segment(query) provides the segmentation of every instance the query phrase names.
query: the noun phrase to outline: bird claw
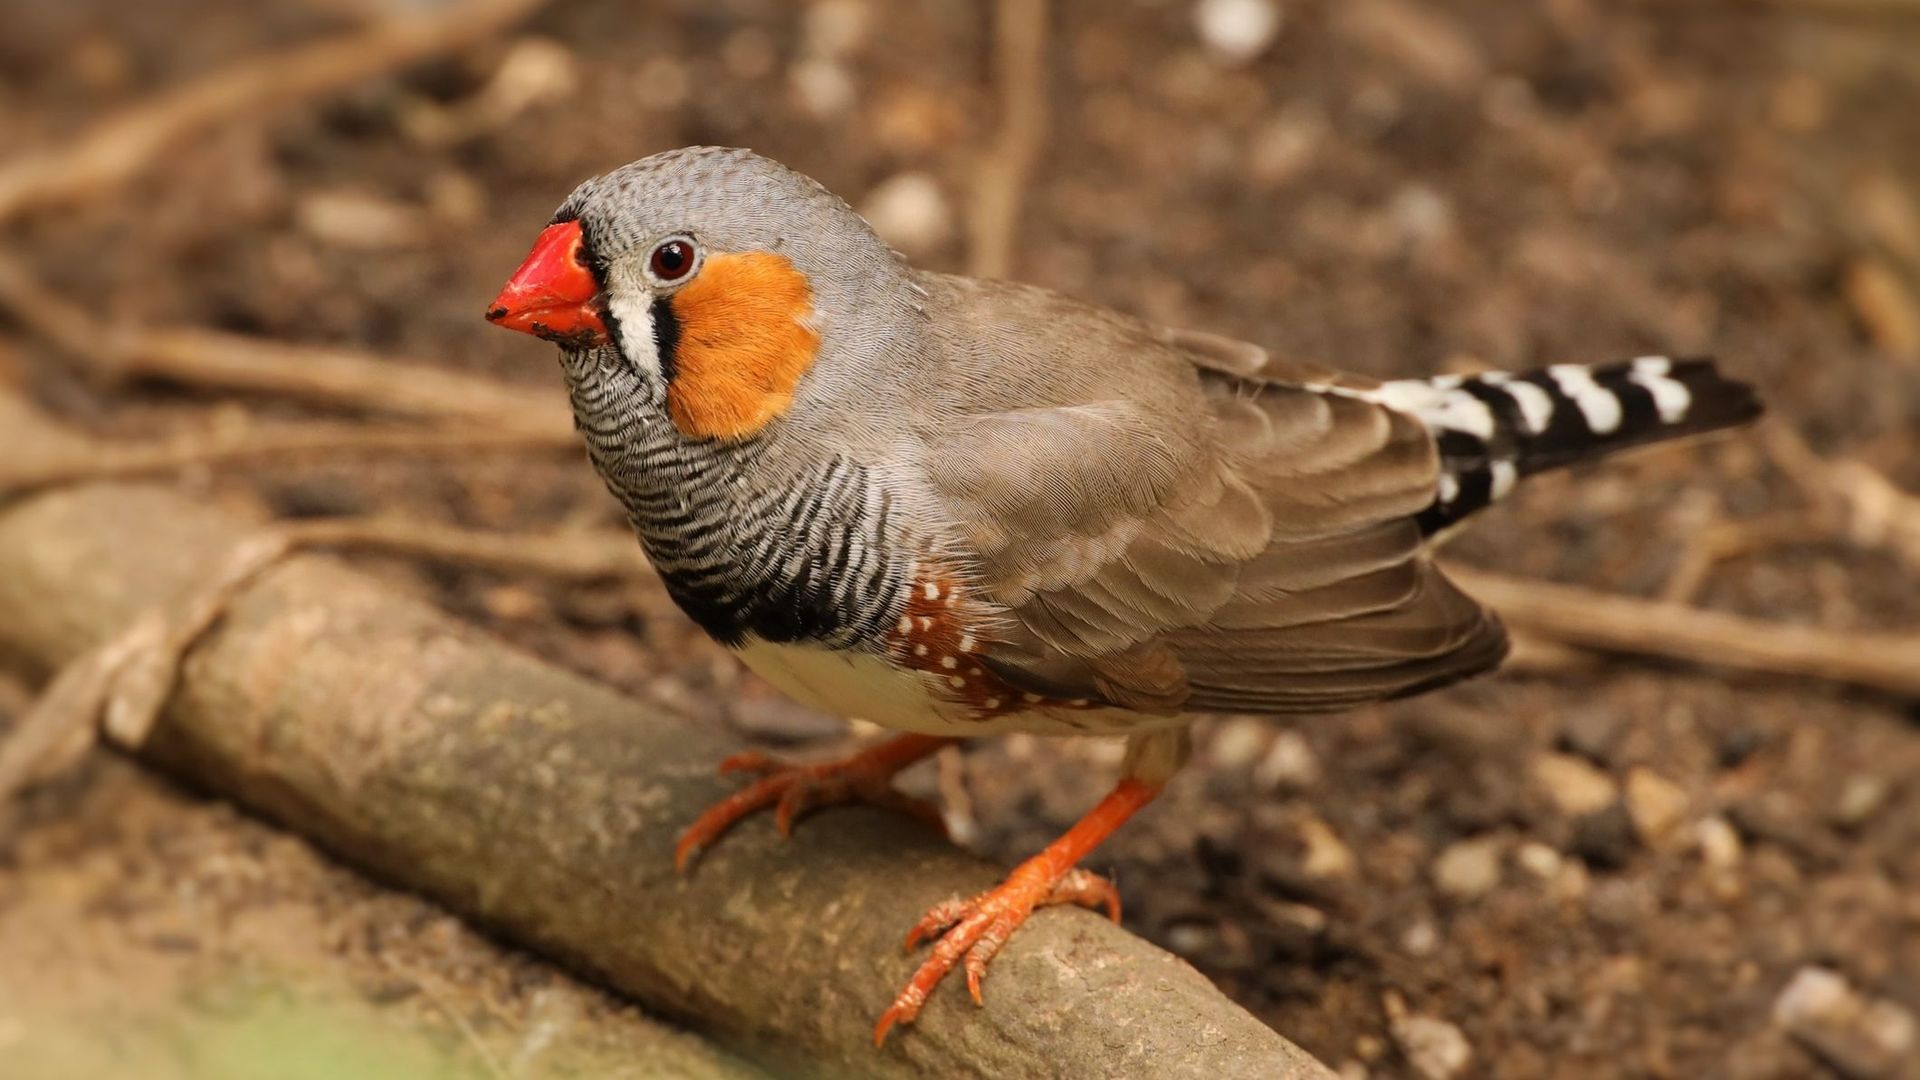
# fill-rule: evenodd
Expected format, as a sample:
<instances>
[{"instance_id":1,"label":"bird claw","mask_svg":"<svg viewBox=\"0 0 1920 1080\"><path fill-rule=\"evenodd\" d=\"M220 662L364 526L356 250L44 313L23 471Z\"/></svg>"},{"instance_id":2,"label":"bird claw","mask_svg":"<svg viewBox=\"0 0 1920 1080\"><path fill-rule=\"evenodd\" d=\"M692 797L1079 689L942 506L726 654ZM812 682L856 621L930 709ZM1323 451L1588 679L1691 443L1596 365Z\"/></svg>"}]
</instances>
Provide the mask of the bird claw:
<instances>
[{"instance_id":1,"label":"bird claw","mask_svg":"<svg viewBox=\"0 0 1920 1080\"><path fill-rule=\"evenodd\" d=\"M842 761L813 765L794 764L753 750L734 755L720 762L719 771L723 776L744 772L760 778L705 810L676 840L675 871L684 872L695 856L741 820L754 813L773 808L777 832L789 838L799 818L819 807L850 802L863 802L899 811L944 830L943 818L936 806L895 791L890 785L893 775L919 757L887 752L893 744L883 744Z\"/></svg>"},{"instance_id":2,"label":"bird claw","mask_svg":"<svg viewBox=\"0 0 1920 1080\"><path fill-rule=\"evenodd\" d=\"M879 1019L874 1032L875 1046L881 1045L895 1024L912 1024L934 987L959 963L964 971L969 993L976 1006L984 1005L981 987L990 962L1036 908L1065 904L1104 909L1112 920L1120 921L1120 903L1117 891L1105 878L1084 869L1057 870L1043 855L1023 864L998 886L965 901L955 896L932 907L909 931L904 942L907 951L936 936L931 955L918 967L906 986Z\"/></svg>"}]
</instances>

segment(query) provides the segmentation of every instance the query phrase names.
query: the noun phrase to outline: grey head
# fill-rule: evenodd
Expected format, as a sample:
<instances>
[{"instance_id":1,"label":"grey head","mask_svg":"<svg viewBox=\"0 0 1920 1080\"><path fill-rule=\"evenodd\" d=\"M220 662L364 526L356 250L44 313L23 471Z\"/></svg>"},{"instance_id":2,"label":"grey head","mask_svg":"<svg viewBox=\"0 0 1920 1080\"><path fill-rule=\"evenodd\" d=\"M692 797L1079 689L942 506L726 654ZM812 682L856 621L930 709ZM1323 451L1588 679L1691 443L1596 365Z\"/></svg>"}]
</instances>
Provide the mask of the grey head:
<instances>
[{"instance_id":1,"label":"grey head","mask_svg":"<svg viewBox=\"0 0 1920 1080\"><path fill-rule=\"evenodd\" d=\"M653 154L581 183L558 208L553 221L579 221L585 253L601 283L609 330L626 366L639 378L656 382L672 376L670 356L663 373L658 305L697 280L704 261L714 254L770 253L781 257L805 278L812 300L811 327L822 335L820 357L830 362L849 341L864 334L859 324L884 313L912 273L849 205L814 180L747 149L700 146ZM654 254L673 240L688 244L673 255L692 263L662 266ZM725 333L724 327L700 327L707 337ZM816 382L833 379L832 370L823 370Z\"/></svg>"}]
</instances>

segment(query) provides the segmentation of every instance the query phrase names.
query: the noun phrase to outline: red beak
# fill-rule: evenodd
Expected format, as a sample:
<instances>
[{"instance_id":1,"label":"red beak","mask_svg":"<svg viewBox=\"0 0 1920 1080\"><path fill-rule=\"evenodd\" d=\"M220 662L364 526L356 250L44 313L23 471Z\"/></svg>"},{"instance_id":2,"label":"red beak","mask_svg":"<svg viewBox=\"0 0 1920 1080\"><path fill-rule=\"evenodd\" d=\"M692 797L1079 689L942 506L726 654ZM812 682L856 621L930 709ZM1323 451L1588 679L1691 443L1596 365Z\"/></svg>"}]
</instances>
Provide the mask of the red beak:
<instances>
[{"instance_id":1,"label":"red beak","mask_svg":"<svg viewBox=\"0 0 1920 1080\"><path fill-rule=\"evenodd\" d=\"M537 239L531 251L490 306L485 317L494 324L550 340L583 345L602 344L610 339L599 309L599 286L584 257L582 229L576 220L549 225Z\"/></svg>"}]
</instances>

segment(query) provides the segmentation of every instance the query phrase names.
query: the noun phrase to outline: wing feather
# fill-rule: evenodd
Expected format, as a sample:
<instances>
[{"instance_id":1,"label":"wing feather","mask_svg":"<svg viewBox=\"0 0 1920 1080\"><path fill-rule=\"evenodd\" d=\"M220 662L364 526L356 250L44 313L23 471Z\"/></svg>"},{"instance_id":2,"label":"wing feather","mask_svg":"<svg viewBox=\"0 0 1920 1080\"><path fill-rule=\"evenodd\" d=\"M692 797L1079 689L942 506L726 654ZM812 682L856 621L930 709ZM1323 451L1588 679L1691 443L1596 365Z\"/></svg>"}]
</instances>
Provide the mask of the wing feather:
<instances>
[{"instance_id":1,"label":"wing feather","mask_svg":"<svg viewBox=\"0 0 1920 1080\"><path fill-rule=\"evenodd\" d=\"M1433 435L1415 418L1340 392L1375 384L1326 369L1277 361L1256 347L1208 335L1163 330L1101 312L1071 339L1059 335L1060 298L1015 286L968 284L930 295L974 308L939 326L995 326L985 335L951 343L946 423L930 432L927 474L959 526L978 589L1009 616L985 658L999 675L1035 693L1094 698L1140 710L1320 711L1407 693L1484 670L1504 655L1505 637L1496 619L1447 581L1429 560L1415 516L1432 503L1439 478ZM1018 384L996 401L983 363L1020 372ZM1025 358L994 350L1050 342Z\"/></svg>"}]
</instances>

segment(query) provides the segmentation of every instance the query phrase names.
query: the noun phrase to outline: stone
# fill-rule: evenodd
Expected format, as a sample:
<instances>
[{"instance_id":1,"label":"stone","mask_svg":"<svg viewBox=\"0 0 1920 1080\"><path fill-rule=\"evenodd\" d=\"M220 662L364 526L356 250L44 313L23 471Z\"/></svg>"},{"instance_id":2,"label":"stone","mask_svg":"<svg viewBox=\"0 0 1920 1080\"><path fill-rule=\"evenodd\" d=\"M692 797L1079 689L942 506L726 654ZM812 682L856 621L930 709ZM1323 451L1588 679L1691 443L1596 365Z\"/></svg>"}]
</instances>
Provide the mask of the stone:
<instances>
[{"instance_id":1,"label":"stone","mask_svg":"<svg viewBox=\"0 0 1920 1080\"><path fill-rule=\"evenodd\" d=\"M1254 769L1252 778L1257 788L1270 791L1283 788L1304 789L1314 787L1321 779L1321 766L1307 738L1296 730L1282 730L1276 737Z\"/></svg>"},{"instance_id":2,"label":"stone","mask_svg":"<svg viewBox=\"0 0 1920 1080\"><path fill-rule=\"evenodd\" d=\"M1618 786L1609 774L1579 757L1554 753L1541 755L1533 762L1532 775L1535 783L1554 803L1564 815L1575 817L1595 813L1612 805L1618 797Z\"/></svg>"},{"instance_id":3,"label":"stone","mask_svg":"<svg viewBox=\"0 0 1920 1080\"><path fill-rule=\"evenodd\" d=\"M1202 42L1216 59L1234 67L1249 63L1267 51L1278 36L1283 24L1283 12L1276 0L1200 0L1193 9L1196 29Z\"/></svg>"},{"instance_id":4,"label":"stone","mask_svg":"<svg viewBox=\"0 0 1920 1080\"><path fill-rule=\"evenodd\" d=\"M1515 854L1515 860L1518 865L1530 873L1543 880L1551 881L1559 874L1564 861L1559 852L1550 846L1536 841L1529 841L1518 848Z\"/></svg>"},{"instance_id":5,"label":"stone","mask_svg":"<svg viewBox=\"0 0 1920 1080\"><path fill-rule=\"evenodd\" d=\"M1351 850L1325 822L1317 818L1310 818L1300 824L1298 834L1304 849L1301 861L1302 871L1307 877L1317 879L1345 879L1353 877L1357 868L1357 862Z\"/></svg>"},{"instance_id":6,"label":"stone","mask_svg":"<svg viewBox=\"0 0 1920 1080\"><path fill-rule=\"evenodd\" d=\"M1470 901L1480 898L1498 886L1501 876L1501 845L1497 837L1486 836L1456 842L1444 849L1434 861L1432 874L1435 885L1444 894L1457 901Z\"/></svg>"},{"instance_id":7,"label":"stone","mask_svg":"<svg viewBox=\"0 0 1920 1080\"><path fill-rule=\"evenodd\" d=\"M1439 943L1439 932L1431 921L1421 920L1408 927L1401 937L1401 947L1410 957L1423 958L1431 955L1437 950Z\"/></svg>"},{"instance_id":8,"label":"stone","mask_svg":"<svg viewBox=\"0 0 1920 1080\"><path fill-rule=\"evenodd\" d=\"M909 256L923 256L935 251L952 237L954 224L952 208L937 181L925 172L906 172L887 178L870 190L858 209L885 242Z\"/></svg>"},{"instance_id":9,"label":"stone","mask_svg":"<svg viewBox=\"0 0 1920 1080\"><path fill-rule=\"evenodd\" d=\"M1689 802L1686 793L1675 784L1647 767L1635 767L1628 774L1625 789L1626 807L1634 827L1642 841L1650 847L1660 847L1672 836L1686 814Z\"/></svg>"},{"instance_id":10,"label":"stone","mask_svg":"<svg viewBox=\"0 0 1920 1080\"><path fill-rule=\"evenodd\" d=\"M1776 999L1772 1011L1773 1023L1793 1036L1847 1080L1881 1080L1901 1075L1900 1068L1920 1046L1920 1024L1911 1012L1891 1000L1867 997L1852 987L1844 976L1828 968L1809 966L1798 970Z\"/></svg>"},{"instance_id":11,"label":"stone","mask_svg":"<svg viewBox=\"0 0 1920 1080\"><path fill-rule=\"evenodd\" d=\"M1695 827L1695 839L1705 864L1715 869L1728 870L1737 866L1743 857L1744 847L1738 832L1725 818L1716 815L1701 820Z\"/></svg>"},{"instance_id":12,"label":"stone","mask_svg":"<svg viewBox=\"0 0 1920 1080\"><path fill-rule=\"evenodd\" d=\"M1635 834L1631 819L1623 806L1616 802L1605 809L1584 815L1575 823L1571 850L1591 866L1605 870L1617 869L1625 865L1635 849Z\"/></svg>"},{"instance_id":13,"label":"stone","mask_svg":"<svg viewBox=\"0 0 1920 1080\"><path fill-rule=\"evenodd\" d=\"M1390 1034L1416 1075L1426 1080L1450 1080L1463 1074L1472 1060L1472 1047L1458 1027L1437 1017L1408 1013L1404 1003L1397 994L1389 993L1385 1000Z\"/></svg>"},{"instance_id":14,"label":"stone","mask_svg":"<svg viewBox=\"0 0 1920 1080\"><path fill-rule=\"evenodd\" d=\"M1208 744L1207 753L1212 765L1218 769L1237 773L1250 769L1265 747L1269 733L1267 723L1255 717L1235 717L1222 721L1213 731Z\"/></svg>"},{"instance_id":15,"label":"stone","mask_svg":"<svg viewBox=\"0 0 1920 1080\"><path fill-rule=\"evenodd\" d=\"M1892 785L1885 777L1864 773L1855 773L1845 778L1829 815L1831 821L1844 828L1855 829L1863 825L1886 804L1892 792Z\"/></svg>"}]
</instances>

